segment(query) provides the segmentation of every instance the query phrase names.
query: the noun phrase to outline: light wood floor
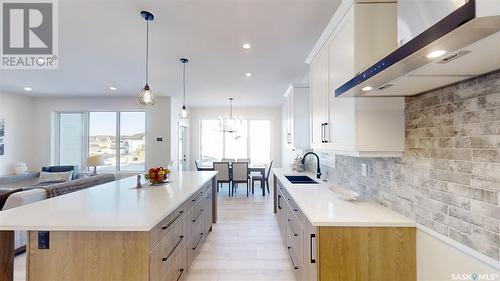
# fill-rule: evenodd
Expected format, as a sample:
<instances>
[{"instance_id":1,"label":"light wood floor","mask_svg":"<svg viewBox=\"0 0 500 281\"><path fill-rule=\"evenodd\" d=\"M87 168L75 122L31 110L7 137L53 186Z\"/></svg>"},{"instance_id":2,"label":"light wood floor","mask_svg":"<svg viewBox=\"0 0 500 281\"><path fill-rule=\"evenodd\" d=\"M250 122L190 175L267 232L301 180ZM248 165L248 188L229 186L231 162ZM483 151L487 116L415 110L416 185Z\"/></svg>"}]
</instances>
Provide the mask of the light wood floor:
<instances>
[{"instance_id":1,"label":"light wood floor","mask_svg":"<svg viewBox=\"0 0 500 281\"><path fill-rule=\"evenodd\" d=\"M272 208L272 196L262 197L261 191L258 187L253 196L246 197L246 186L241 184L235 197L228 197L227 184L219 193L218 223L213 226L213 231L209 235L199 255L195 260L184 281L240 281L253 280L265 281L269 280L276 281L294 281L293 275L286 251L281 241L279 230ZM15 263L15 281L25 281L25 254L16 258Z\"/></svg>"}]
</instances>

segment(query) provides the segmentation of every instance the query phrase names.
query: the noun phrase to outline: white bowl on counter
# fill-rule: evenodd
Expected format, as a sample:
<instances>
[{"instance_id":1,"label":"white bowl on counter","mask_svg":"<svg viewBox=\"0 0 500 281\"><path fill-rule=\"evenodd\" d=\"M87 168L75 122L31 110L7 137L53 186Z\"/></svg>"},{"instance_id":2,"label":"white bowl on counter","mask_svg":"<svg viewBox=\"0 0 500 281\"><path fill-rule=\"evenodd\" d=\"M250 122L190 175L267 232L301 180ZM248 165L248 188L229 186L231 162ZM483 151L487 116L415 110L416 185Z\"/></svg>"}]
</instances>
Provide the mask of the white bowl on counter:
<instances>
[{"instance_id":1,"label":"white bowl on counter","mask_svg":"<svg viewBox=\"0 0 500 281\"><path fill-rule=\"evenodd\" d=\"M336 195L338 199L346 201L355 201L358 199L359 195L360 194L356 192L348 189L336 186L333 186L328 189L331 191Z\"/></svg>"}]
</instances>

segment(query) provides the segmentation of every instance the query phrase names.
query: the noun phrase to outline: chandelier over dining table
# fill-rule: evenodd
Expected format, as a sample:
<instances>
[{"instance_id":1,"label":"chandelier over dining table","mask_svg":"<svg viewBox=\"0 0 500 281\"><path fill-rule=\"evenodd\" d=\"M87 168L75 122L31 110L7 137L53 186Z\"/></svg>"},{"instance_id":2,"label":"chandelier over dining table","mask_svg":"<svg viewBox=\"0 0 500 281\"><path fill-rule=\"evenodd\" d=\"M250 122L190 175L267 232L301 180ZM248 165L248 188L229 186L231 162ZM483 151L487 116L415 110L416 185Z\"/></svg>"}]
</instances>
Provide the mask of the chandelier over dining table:
<instances>
[{"instance_id":1,"label":"chandelier over dining table","mask_svg":"<svg viewBox=\"0 0 500 281\"><path fill-rule=\"evenodd\" d=\"M241 129L243 122L243 117L234 115L233 112L233 102L234 98L230 96L229 101L230 104L229 109L229 115L221 116L219 116L219 127L220 131L228 133L235 133L237 134Z\"/></svg>"}]
</instances>

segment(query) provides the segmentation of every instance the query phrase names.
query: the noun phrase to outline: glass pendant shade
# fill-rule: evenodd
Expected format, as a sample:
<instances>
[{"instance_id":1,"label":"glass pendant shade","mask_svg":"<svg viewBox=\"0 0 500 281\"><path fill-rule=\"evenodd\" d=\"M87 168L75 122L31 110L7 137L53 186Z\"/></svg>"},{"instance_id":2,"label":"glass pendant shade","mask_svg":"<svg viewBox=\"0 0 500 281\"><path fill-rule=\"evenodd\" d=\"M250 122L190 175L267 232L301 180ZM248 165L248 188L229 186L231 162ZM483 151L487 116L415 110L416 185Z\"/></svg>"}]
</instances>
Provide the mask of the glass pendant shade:
<instances>
[{"instance_id":1,"label":"glass pendant shade","mask_svg":"<svg viewBox=\"0 0 500 281\"><path fill-rule=\"evenodd\" d=\"M144 105L154 105L154 94L152 93L150 88L148 84L146 84L142 91L139 94L138 99L139 97L139 102Z\"/></svg>"},{"instance_id":2,"label":"glass pendant shade","mask_svg":"<svg viewBox=\"0 0 500 281\"><path fill-rule=\"evenodd\" d=\"M189 113L186 107L187 106L182 106L181 112L179 114L180 119L188 119L189 117Z\"/></svg>"}]
</instances>

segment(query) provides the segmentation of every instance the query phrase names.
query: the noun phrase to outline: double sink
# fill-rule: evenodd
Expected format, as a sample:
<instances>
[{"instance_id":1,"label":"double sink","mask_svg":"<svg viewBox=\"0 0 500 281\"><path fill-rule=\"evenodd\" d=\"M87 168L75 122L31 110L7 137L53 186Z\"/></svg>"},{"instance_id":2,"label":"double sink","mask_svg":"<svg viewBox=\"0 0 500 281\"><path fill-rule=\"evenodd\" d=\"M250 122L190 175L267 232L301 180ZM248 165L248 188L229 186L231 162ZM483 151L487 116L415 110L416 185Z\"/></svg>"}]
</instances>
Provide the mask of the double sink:
<instances>
[{"instance_id":1,"label":"double sink","mask_svg":"<svg viewBox=\"0 0 500 281\"><path fill-rule=\"evenodd\" d=\"M318 182L311 178L307 176L295 175L284 176L291 184L301 184L299 185L306 184L319 184Z\"/></svg>"}]
</instances>

